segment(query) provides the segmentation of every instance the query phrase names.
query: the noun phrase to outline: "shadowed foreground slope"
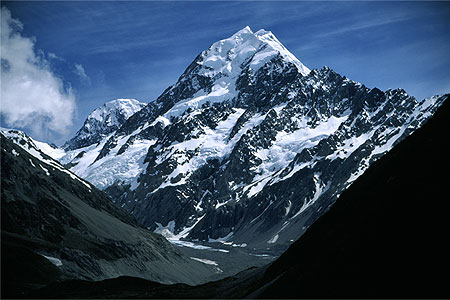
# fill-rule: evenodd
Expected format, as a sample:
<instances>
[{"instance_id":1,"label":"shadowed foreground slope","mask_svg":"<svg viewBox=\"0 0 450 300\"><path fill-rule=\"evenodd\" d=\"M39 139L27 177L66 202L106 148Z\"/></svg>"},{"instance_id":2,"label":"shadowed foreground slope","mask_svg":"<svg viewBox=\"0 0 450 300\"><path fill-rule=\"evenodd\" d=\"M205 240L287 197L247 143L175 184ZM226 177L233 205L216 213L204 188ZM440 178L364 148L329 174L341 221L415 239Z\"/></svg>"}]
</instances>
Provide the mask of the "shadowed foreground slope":
<instances>
[{"instance_id":1,"label":"shadowed foreground slope","mask_svg":"<svg viewBox=\"0 0 450 300\"><path fill-rule=\"evenodd\" d=\"M449 199L446 189L450 183L448 172L450 148L448 141L449 104L448 99L431 120L415 133L399 144L371 167L346 191L329 211L308 229L304 236L289 248L267 271L264 276L265 283L277 277L258 297L264 298L281 297L295 298L302 297L394 297L418 298L442 297L446 298L450 296L447 271L449 267L449 254L448 238L450 231L450 224L448 215Z\"/></svg>"},{"instance_id":2,"label":"shadowed foreground slope","mask_svg":"<svg viewBox=\"0 0 450 300\"><path fill-rule=\"evenodd\" d=\"M132 216L112 203L106 194L69 172L56 162L35 148L28 137L19 132L7 131L6 136L0 133L1 153L1 292L2 298L23 297L30 290L44 286L55 281L74 279L99 280L125 275L139 277L166 283L178 283L199 284L209 280L216 273L212 267L193 260L185 256L164 238L139 226Z\"/></svg>"},{"instance_id":3,"label":"shadowed foreground slope","mask_svg":"<svg viewBox=\"0 0 450 300\"><path fill-rule=\"evenodd\" d=\"M448 285L449 254L448 244L449 228L447 187L450 182L448 174L449 158L448 132L449 104L447 100L431 120L415 133L403 141L366 171L348 190L344 192L332 208L310 227L304 235L296 242L276 261L268 267L246 271L234 277L196 287L181 285L166 286L131 278L121 278L95 283L76 281L55 284L39 291L33 297L123 297L146 298L150 297L165 298L177 297L196 298L208 297L227 298L257 297L262 298L304 298L361 297L446 298L450 296Z\"/></svg>"}]
</instances>

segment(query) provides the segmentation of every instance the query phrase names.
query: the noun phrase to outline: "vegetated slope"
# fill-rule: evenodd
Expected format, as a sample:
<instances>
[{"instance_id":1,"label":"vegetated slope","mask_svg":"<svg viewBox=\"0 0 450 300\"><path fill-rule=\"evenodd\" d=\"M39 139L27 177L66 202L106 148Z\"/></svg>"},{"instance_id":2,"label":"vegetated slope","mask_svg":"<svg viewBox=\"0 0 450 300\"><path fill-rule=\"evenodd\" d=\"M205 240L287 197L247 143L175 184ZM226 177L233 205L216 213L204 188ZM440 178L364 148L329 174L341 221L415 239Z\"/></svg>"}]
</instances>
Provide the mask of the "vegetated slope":
<instances>
[{"instance_id":1,"label":"vegetated slope","mask_svg":"<svg viewBox=\"0 0 450 300\"><path fill-rule=\"evenodd\" d=\"M100 143L74 150L74 160L66 161L74 172L105 190L116 202L134 215L140 223L152 230L163 233L170 239L187 239L191 241L218 241L243 245L262 251L268 249L284 249L300 236L324 212L328 209L342 192L375 161L430 118L446 97L435 96L420 102L401 89L382 91L376 88L370 89L337 73L328 67L317 70L309 70L282 45L272 32L263 30L255 32L246 27L228 38L216 42L197 56L175 84L164 91L162 95L127 119L122 126Z\"/></svg>"},{"instance_id":2,"label":"vegetated slope","mask_svg":"<svg viewBox=\"0 0 450 300\"><path fill-rule=\"evenodd\" d=\"M115 206L106 194L64 168L60 164L41 152L33 143L31 139L21 132L12 130L1 130L1 233L2 255L2 297L20 297L25 290L56 280L76 278L80 279L97 280L127 275L140 277L166 283L183 282L193 284L204 282L214 274L213 268L184 256L161 236L142 228L128 212Z\"/></svg>"},{"instance_id":3,"label":"vegetated slope","mask_svg":"<svg viewBox=\"0 0 450 300\"><path fill-rule=\"evenodd\" d=\"M448 240L450 230L448 214L450 204L444 190L449 183L447 172L450 148L446 138L450 113L450 104L447 100L429 122L399 144L391 151L376 162L345 191L330 210L314 223L299 240L294 243L283 255L268 267L246 271L226 279L194 287L182 285L156 285L150 282L125 277L96 283L73 281L52 285L36 293L35 297L89 297L174 298L348 298L449 298L447 272L450 266Z\"/></svg>"}]
</instances>

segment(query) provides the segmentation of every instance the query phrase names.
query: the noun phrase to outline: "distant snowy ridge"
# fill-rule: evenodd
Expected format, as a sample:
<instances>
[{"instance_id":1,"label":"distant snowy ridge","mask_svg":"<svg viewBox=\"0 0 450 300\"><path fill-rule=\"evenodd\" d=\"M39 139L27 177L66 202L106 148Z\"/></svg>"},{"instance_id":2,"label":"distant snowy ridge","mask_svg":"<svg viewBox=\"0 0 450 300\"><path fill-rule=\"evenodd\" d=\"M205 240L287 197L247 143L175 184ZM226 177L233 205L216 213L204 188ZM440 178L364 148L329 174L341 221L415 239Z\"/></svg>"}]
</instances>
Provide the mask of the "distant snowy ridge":
<instances>
[{"instance_id":1,"label":"distant snowy ridge","mask_svg":"<svg viewBox=\"0 0 450 300\"><path fill-rule=\"evenodd\" d=\"M96 109L88 116L80 130L76 133L75 137L65 143L63 147L66 150L72 150L91 145L99 142L110 133L114 132L132 115L144 107L146 104L134 99L117 99L105 103L102 107Z\"/></svg>"},{"instance_id":2,"label":"distant snowy ridge","mask_svg":"<svg viewBox=\"0 0 450 300\"><path fill-rule=\"evenodd\" d=\"M103 188L119 180L130 182L142 171L143 165L141 158L145 155L150 143L146 141L140 144L136 143L134 151L131 155L128 153L119 158L123 159L118 161L110 158L98 161L96 160L102 148L110 136L131 116L143 108L146 104L134 99L117 99L108 102L99 108L94 110L87 118L82 127L73 138L64 144L65 151L56 157L58 160L80 176L91 182L99 188Z\"/></svg>"}]
</instances>

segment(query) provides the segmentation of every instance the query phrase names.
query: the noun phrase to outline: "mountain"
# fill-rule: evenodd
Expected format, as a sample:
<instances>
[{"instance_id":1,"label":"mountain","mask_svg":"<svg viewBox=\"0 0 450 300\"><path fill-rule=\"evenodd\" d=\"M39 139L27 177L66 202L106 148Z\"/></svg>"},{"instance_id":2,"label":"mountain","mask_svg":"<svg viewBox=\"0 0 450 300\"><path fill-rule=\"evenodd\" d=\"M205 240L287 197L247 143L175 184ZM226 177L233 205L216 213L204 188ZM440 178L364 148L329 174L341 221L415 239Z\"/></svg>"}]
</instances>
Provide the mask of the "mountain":
<instances>
[{"instance_id":1,"label":"mountain","mask_svg":"<svg viewBox=\"0 0 450 300\"><path fill-rule=\"evenodd\" d=\"M174 85L166 89L161 96L128 118L121 127L97 144L75 150L82 157L72 160L61 160L74 172L108 193L116 204L130 211L141 224L174 240L185 239L196 242L212 242L233 244L259 250L274 249L279 252L301 236L371 164L427 121L444 101L447 96L435 96L420 102L401 89L382 91L376 88L370 89L337 73L328 67L310 70L291 54L270 31L260 30L254 33L248 26L229 38L216 42L196 57Z\"/></svg>"},{"instance_id":2,"label":"mountain","mask_svg":"<svg viewBox=\"0 0 450 300\"><path fill-rule=\"evenodd\" d=\"M18 130L3 128L0 127L0 133L7 138L17 144L23 147L27 151L31 154L40 157L40 152L50 157L55 160L57 160L66 155L66 152L62 149L53 144L53 145L38 141L27 135L23 132Z\"/></svg>"},{"instance_id":3,"label":"mountain","mask_svg":"<svg viewBox=\"0 0 450 300\"><path fill-rule=\"evenodd\" d=\"M217 273L214 267L192 259L184 255L164 238L141 227L129 213L113 204L106 194L66 169L59 163L40 151L30 138L22 132L3 129L0 135L1 143L1 235L2 257L2 297L21 297L23 292L58 280L77 279L98 280L125 275L140 277L166 283L182 282L192 284L197 284L207 281Z\"/></svg>"},{"instance_id":4,"label":"mountain","mask_svg":"<svg viewBox=\"0 0 450 300\"><path fill-rule=\"evenodd\" d=\"M88 116L83 125L73 138L66 142L62 147L67 151L82 148L99 142L110 134L116 131L129 117L143 108L146 104L134 99L116 99L106 103L101 107L95 110Z\"/></svg>"},{"instance_id":5,"label":"mountain","mask_svg":"<svg viewBox=\"0 0 450 300\"><path fill-rule=\"evenodd\" d=\"M229 278L193 287L181 284L163 285L135 278L124 277L93 283L78 280L53 284L29 296L37 297L80 298L90 297L125 298L236 298L289 298L293 299L306 298L449 298L449 291L446 273L450 265L448 241L445 237L450 235L448 216L449 205L445 188L449 181L446 171L449 164L449 145L446 139L450 109L450 101L446 101L430 121L397 145L388 153L376 162L347 189L330 209L310 227L304 235L298 240L275 262L263 268L247 270Z\"/></svg>"},{"instance_id":6,"label":"mountain","mask_svg":"<svg viewBox=\"0 0 450 300\"><path fill-rule=\"evenodd\" d=\"M450 164L449 155L450 148L445 138L448 127L447 123L450 116L450 104L448 98L431 120L369 168L340 198L332 208L311 226L302 238L289 248L266 272L261 286L270 281L258 298L297 298L301 297L340 298L448 298L450 294L445 274L450 266L449 246L444 237L450 234L450 224L447 214L449 207L445 187L450 181L445 168ZM305 261L298 257L309 257Z\"/></svg>"}]
</instances>

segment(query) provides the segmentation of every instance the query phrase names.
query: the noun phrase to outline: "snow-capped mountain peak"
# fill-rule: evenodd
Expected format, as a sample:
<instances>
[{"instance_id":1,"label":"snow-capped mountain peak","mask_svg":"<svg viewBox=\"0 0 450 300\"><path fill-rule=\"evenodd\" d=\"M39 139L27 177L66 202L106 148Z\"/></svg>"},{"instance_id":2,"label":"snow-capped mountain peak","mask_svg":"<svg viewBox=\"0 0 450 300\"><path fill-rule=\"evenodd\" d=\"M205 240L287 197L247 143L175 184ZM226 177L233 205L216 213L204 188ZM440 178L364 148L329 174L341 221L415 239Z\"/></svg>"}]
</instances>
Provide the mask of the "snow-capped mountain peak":
<instances>
[{"instance_id":1,"label":"snow-capped mountain peak","mask_svg":"<svg viewBox=\"0 0 450 300\"><path fill-rule=\"evenodd\" d=\"M74 172L106 191L117 203L131 211L140 222L151 229L156 229L156 223L169 228L174 236L203 240L231 239L235 242L262 246L285 243L297 237L330 206L344 190L376 160L425 122L446 98L434 97L421 103L401 90L382 91L376 88L370 89L335 72L327 67L310 71L287 50L270 31L259 30L254 33L248 26L230 37L216 42L196 57L174 85L167 88L157 100L150 103L125 121L119 129L103 137L101 142L85 147L78 147L61 160Z\"/></svg>"},{"instance_id":2,"label":"snow-capped mountain peak","mask_svg":"<svg viewBox=\"0 0 450 300\"><path fill-rule=\"evenodd\" d=\"M134 99L117 99L105 103L102 107L95 109L86 119L93 119L113 125L119 125L123 122L119 119L121 116L127 119L136 112L140 110L146 104Z\"/></svg>"},{"instance_id":3,"label":"snow-capped mountain peak","mask_svg":"<svg viewBox=\"0 0 450 300\"><path fill-rule=\"evenodd\" d=\"M202 53L202 61L198 62L203 66L203 76L213 77L222 74L229 77L238 77L242 70L249 66L254 72L278 55L279 55L286 61L294 64L302 75L306 75L311 71L299 61L299 60L282 45L272 32L261 29L255 33L247 26L230 37L219 41L211 45L207 50Z\"/></svg>"},{"instance_id":4,"label":"snow-capped mountain peak","mask_svg":"<svg viewBox=\"0 0 450 300\"><path fill-rule=\"evenodd\" d=\"M255 33L247 26L234 34L230 37L213 43L209 48L200 53L194 61L181 76L176 84L165 91L157 100L155 109L158 110L163 120L169 120L173 117L179 117L189 109L196 109L207 103L219 103L237 98L239 93L243 91L249 86L259 83L255 81L265 75L268 89L274 89L280 84L279 79L287 74L289 78L307 76L311 71L292 54L288 51L270 31L260 30ZM248 99L248 101L258 101L258 99Z\"/></svg>"},{"instance_id":5,"label":"snow-capped mountain peak","mask_svg":"<svg viewBox=\"0 0 450 300\"><path fill-rule=\"evenodd\" d=\"M146 104L134 99L117 99L108 102L96 109L88 116L80 130L76 133L75 137L64 144L64 149L71 150L81 148L100 142L107 135L115 131L132 115L143 108Z\"/></svg>"},{"instance_id":6,"label":"snow-capped mountain peak","mask_svg":"<svg viewBox=\"0 0 450 300\"><path fill-rule=\"evenodd\" d=\"M233 36L236 36L244 34L253 34L253 32L249 26L248 25L246 26L242 29L235 33Z\"/></svg>"},{"instance_id":7,"label":"snow-capped mountain peak","mask_svg":"<svg viewBox=\"0 0 450 300\"><path fill-rule=\"evenodd\" d=\"M259 39L271 46L274 50L278 52L288 61L294 64L298 69L301 74L305 76L310 73L310 69L308 68L302 63L289 51L285 47L276 37L271 31L267 31L263 29L261 29L254 34L259 38Z\"/></svg>"}]
</instances>

